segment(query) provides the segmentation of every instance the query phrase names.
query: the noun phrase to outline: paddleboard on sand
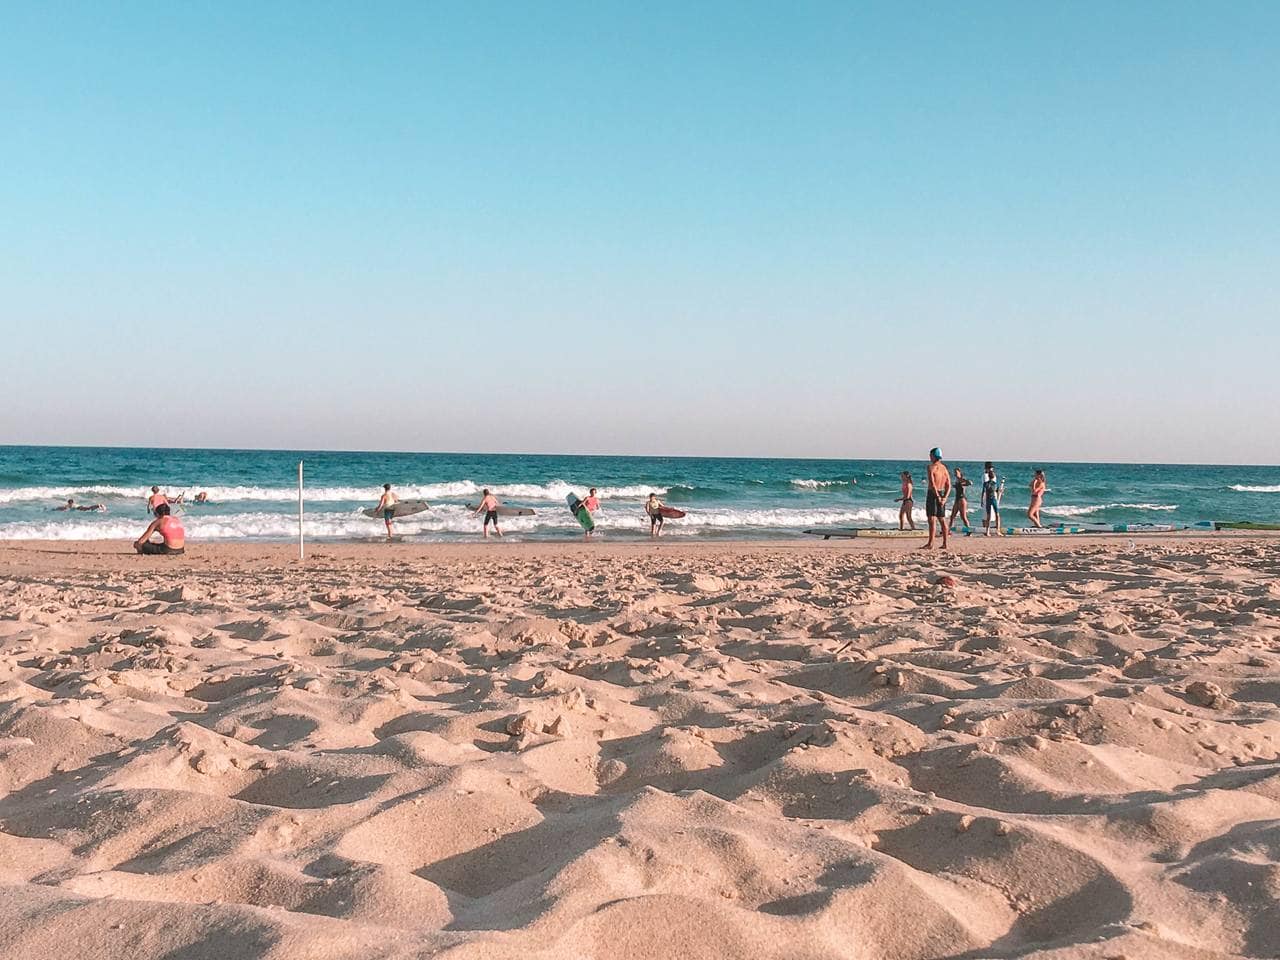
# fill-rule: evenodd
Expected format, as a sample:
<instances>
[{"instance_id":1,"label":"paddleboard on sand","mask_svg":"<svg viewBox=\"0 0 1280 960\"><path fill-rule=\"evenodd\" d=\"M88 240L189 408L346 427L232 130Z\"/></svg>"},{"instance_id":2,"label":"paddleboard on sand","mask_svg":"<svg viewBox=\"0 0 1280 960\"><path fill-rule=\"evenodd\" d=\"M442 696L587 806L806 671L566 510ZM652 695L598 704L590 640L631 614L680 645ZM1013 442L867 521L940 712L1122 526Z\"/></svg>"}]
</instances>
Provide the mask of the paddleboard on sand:
<instances>
[{"instance_id":1,"label":"paddleboard on sand","mask_svg":"<svg viewBox=\"0 0 1280 960\"><path fill-rule=\"evenodd\" d=\"M802 531L807 535L820 536L824 539L839 538L898 538L923 537L927 535L927 531L922 529L910 530L887 529L875 528L815 528Z\"/></svg>"},{"instance_id":2,"label":"paddleboard on sand","mask_svg":"<svg viewBox=\"0 0 1280 960\"><path fill-rule=\"evenodd\" d=\"M410 516L425 511L429 509L429 504L422 500L400 500L393 507L393 518L398 518ZM376 518L381 518L382 512L375 507L362 510L365 517Z\"/></svg>"},{"instance_id":3,"label":"paddleboard on sand","mask_svg":"<svg viewBox=\"0 0 1280 960\"><path fill-rule=\"evenodd\" d=\"M668 506L661 506L658 511L659 515L666 519L680 519L686 516L685 512L676 508Z\"/></svg>"},{"instance_id":4,"label":"paddleboard on sand","mask_svg":"<svg viewBox=\"0 0 1280 960\"><path fill-rule=\"evenodd\" d=\"M535 510L528 508L519 508L515 507L499 506L496 511L499 517L518 517L531 516L535 515ZM477 510L479 504L467 504L466 509L473 511Z\"/></svg>"},{"instance_id":5,"label":"paddleboard on sand","mask_svg":"<svg viewBox=\"0 0 1280 960\"><path fill-rule=\"evenodd\" d=\"M1214 523L1213 527L1218 530L1245 530L1268 531L1280 531L1280 523L1267 523L1247 521L1230 521L1228 522L1220 521Z\"/></svg>"},{"instance_id":6,"label":"paddleboard on sand","mask_svg":"<svg viewBox=\"0 0 1280 960\"><path fill-rule=\"evenodd\" d=\"M581 525L586 532L593 532L595 524L593 518L581 500L574 494L571 493L566 495L566 500L569 509Z\"/></svg>"}]
</instances>

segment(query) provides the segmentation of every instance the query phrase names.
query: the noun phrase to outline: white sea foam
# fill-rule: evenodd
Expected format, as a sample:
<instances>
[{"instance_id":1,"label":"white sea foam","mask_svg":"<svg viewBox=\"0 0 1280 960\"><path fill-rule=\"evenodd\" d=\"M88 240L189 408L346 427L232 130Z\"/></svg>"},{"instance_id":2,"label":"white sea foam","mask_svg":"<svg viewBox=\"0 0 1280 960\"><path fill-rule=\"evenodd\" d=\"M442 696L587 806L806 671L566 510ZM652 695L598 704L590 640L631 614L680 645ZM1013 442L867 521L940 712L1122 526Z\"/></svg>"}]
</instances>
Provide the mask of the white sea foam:
<instances>
[{"instance_id":1,"label":"white sea foam","mask_svg":"<svg viewBox=\"0 0 1280 960\"><path fill-rule=\"evenodd\" d=\"M1265 493L1280 493L1280 485L1231 485L1229 489L1238 492Z\"/></svg>"},{"instance_id":2,"label":"white sea foam","mask_svg":"<svg viewBox=\"0 0 1280 960\"><path fill-rule=\"evenodd\" d=\"M79 500L107 498L144 501L150 488L106 485L0 488L0 503L43 502L55 503L70 498ZM172 497L185 490L188 503L198 491L206 491L212 503L247 502L289 502L297 499L297 486L266 487L260 486L207 486L193 483L168 485L164 488ZM586 494L589 484L570 484L562 480L554 480L546 484L489 484L489 488L496 496L528 501L560 501L570 492ZM484 486L469 479L429 484L397 484L393 487L401 499L462 499L478 495ZM304 497L309 502L376 502L381 492L380 485L372 484L368 486L328 486L304 487ZM599 499L640 499L652 492L664 495L674 488L692 489L681 485L635 484L631 485L597 487Z\"/></svg>"},{"instance_id":3,"label":"white sea foam","mask_svg":"<svg viewBox=\"0 0 1280 960\"><path fill-rule=\"evenodd\" d=\"M789 482L792 486L804 489L823 489L838 486L848 486L850 482L843 480L794 479Z\"/></svg>"},{"instance_id":4,"label":"white sea foam","mask_svg":"<svg viewBox=\"0 0 1280 960\"><path fill-rule=\"evenodd\" d=\"M1069 517L1087 516L1108 510L1116 510L1120 509L1144 511L1173 511L1178 509L1177 505L1171 505L1144 503L1111 503L1102 505L1080 506L1070 505L1052 506L1044 506L1043 513L1051 515Z\"/></svg>"},{"instance_id":5,"label":"white sea foam","mask_svg":"<svg viewBox=\"0 0 1280 960\"><path fill-rule=\"evenodd\" d=\"M668 521L666 532L688 534L749 529L759 530L796 531L810 526L863 523L896 523L897 511L889 507L841 509L811 510L789 508L692 510L684 519ZM183 519L190 542L243 539L288 539L297 535L296 517L287 513L251 512L221 515L187 512ZM0 540L95 540L136 538L143 528L141 519L134 521L108 515L99 520L53 521L18 521L0 524ZM480 532L480 520L460 505L439 505L426 512L396 521L396 533L411 536L451 538ZM381 535L381 522L364 517L359 511L308 512L303 529L309 538L364 538ZM580 533L576 519L565 509L547 508L530 517L505 518L500 522L504 531L515 533ZM650 520L638 506L615 505L613 509L603 508L595 516L602 532L646 533Z\"/></svg>"}]
</instances>

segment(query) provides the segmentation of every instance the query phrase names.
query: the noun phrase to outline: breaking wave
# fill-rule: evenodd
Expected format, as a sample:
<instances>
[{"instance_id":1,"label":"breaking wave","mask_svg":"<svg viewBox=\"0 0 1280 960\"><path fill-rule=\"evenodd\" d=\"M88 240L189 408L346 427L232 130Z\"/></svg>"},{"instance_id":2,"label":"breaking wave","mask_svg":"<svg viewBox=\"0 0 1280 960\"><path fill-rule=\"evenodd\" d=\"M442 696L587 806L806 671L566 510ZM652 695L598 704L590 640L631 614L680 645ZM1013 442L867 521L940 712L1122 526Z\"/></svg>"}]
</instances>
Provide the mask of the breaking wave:
<instances>
[{"instance_id":1,"label":"breaking wave","mask_svg":"<svg viewBox=\"0 0 1280 960\"><path fill-rule=\"evenodd\" d=\"M1280 493L1280 485L1231 485L1229 489L1238 492L1265 493Z\"/></svg>"},{"instance_id":2,"label":"breaking wave","mask_svg":"<svg viewBox=\"0 0 1280 960\"><path fill-rule=\"evenodd\" d=\"M1145 503L1111 503L1101 505L1083 506L1065 505L1052 507L1044 506L1043 512L1049 515L1071 517L1086 516L1110 510L1122 509L1144 511L1174 511L1178 509L1177 505L1169 505Z\"/></svg>"}]
</instances>

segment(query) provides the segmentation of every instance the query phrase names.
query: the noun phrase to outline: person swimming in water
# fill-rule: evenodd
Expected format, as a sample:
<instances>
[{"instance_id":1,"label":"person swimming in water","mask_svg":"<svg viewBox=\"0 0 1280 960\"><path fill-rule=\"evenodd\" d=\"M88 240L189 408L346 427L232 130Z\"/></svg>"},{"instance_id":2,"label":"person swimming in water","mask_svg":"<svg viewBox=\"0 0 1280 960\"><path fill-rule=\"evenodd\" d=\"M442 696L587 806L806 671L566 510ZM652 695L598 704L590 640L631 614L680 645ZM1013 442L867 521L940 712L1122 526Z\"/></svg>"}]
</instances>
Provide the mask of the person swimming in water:
<instances>
[{"instance_id":1,"label":"person swimming in water","mask_svg":"<svg viewBox=\"0 0 1280 960\"><path fill-rule=\"evenodd\" d=\"M209 501L207 491L201 491L193 498L193 503L198 504L207 504Z\"/></svg>"},{"instance_id":2,"label":"person swimming in water","mask_svg":"<svg viewBox=\"0 0 1280 960\"><path fill-rule=\"evenodd\" d=\"M179 518L171 515L170 506L166 503L160 503L154 509L155 517L141 537L133 543L136 553L146 555L182 555L185 551L185 532ZM160 542L155 542L150 539L157 532L162 538Z\"/></svg>"},{"instance_id":3,"label":"person swimming in water","mask_svg":"<svg viewBox=\"0 0 1280 960\"><path fill-rule=\"evenodd\" d=\"M81 511L88 512L97 511L106 512L107 509L105 505L101 503L90 505L77 505L74 500L69 498L64 505L53 508L57 511Z\"/></svg>"},{"instance_id":4,"label":"person swimming in water","mask_svg":"<svg viewBox=\"0 0 1280 960\"><path fill-rule=\"evenodd\" d=\"M161 493L159 487L153 485L148 500L148 511L153 514L158 506L162 504L171 505L182 503L183 495L181 494L174 498L167 497L167 494Z\"/></svg>"},{"instance_id":5,"label":"person swimming in water","mask_svg":"<svg viewBox=\"0 0 1280 960\"><path fill-rule=\"evenodd\" d=\"M901 471L901 496L894 501L901 503L899 514L899 530L906 530L908 523L911 530L915 530L913 515L913 481L910 471Z\"/></svg>"}]
</instances>

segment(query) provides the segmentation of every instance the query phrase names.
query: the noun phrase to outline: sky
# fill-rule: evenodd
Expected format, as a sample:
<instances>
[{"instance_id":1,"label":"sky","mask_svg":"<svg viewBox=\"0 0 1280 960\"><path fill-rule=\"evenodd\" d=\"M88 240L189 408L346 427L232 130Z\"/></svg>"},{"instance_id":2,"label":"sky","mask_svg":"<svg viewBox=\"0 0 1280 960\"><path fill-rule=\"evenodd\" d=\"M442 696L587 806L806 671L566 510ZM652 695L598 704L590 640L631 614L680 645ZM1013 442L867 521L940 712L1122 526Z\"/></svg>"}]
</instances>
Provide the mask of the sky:
<instances>
[{"instance_id":1,"label":"sky","mask_svg":"<svg viewBox=\"0 0 1280 960\"><path fill-rule=\"evenodd\" d=\"M900 457L940 444L957 455L1009 459L1280 463L1280 3L624 3L586 3L8 4L0 37L0 325L6 400L0 407L0 443L768 456Z\"/></svg>"}]
</instances>

